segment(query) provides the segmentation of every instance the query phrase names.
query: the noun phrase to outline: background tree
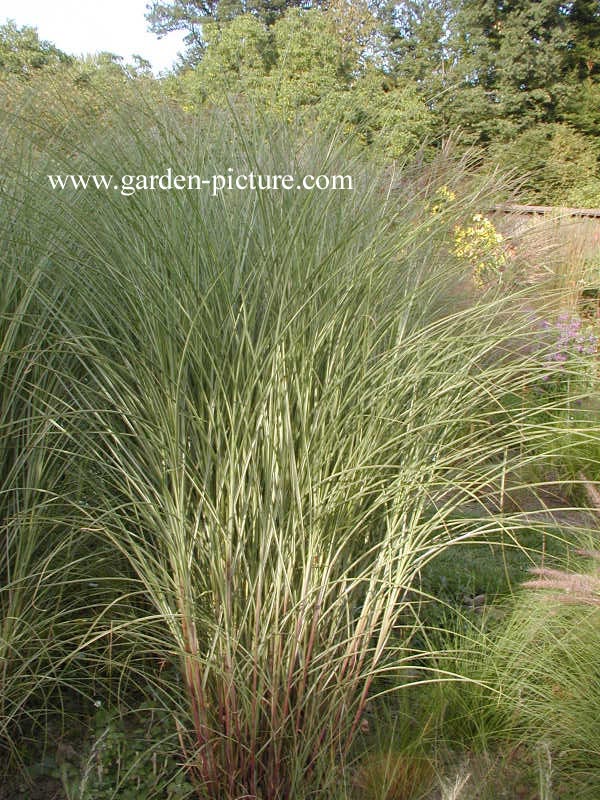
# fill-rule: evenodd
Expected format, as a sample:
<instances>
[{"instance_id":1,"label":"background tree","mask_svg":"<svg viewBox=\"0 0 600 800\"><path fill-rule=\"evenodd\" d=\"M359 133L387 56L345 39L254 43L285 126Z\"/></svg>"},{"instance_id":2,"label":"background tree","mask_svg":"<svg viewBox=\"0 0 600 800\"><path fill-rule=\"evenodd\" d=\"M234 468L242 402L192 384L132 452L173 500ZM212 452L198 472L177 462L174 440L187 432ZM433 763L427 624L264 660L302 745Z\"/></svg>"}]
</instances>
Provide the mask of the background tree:
<instances>
[{"instance_id":1,"label":"background tree","mask_svg":"<svg viewBox=\"0 0 600 800\"><path fill-rule=\"evenodd\" d=\"M10 20L4 24L0 26L0 74L12 74L25 78L30 77L33 72L44 67L72 62L71 58L52 44L39 38L37 31L34 27L24 26L19 28L14 21Z\"/></svg>"},{"instance_id":2,"label":"background tree","mask_svg":"<svg viewBox=\"0 0 600 800\"><path fill-rule=\"evenodd\" d=\"M566 4L565 11L568 15L571 25L572 34L568 54L568 65L573 70L575 80L584 81L598 80L600 76L600 5L597 0L574 0Z\"/></svg>"},{"instance_id":3,"label":"background tree","mask_svg":"<svg viewBox=\"0 0 600 800\"><path fill-rule=\"evenodd\" d=\"M571 39L568 51L567 64L570 74L570 85L561 110L561 118L586 135L600 136L600 4L595 0L575 0L569 6L569 16L571 23Z\"/></svg>"},{"instance_id":4,"label":"background tree","mask_svg":"<svg viewBox=\"0 0 600 800\"><path fill-rule=\"evenodd\" d=\"M403 158L433 134L433 118L412 80L399 81L385 69L378 22L367 3L334 0L328 8L291 9L270 27L251 14L241 15L224 25L212 21L204 23L205 51L201 63L180 75L180 85L184 87L184 105L190 109L208 102L213 105L234 102L241 106L246 100L290 120L302 119L310 127L340 124L348 135L380 156Z\"/></svg>"},{"instance_id":5,"label":"background tree","mask_svg":"<svg viewBox=\"0 0 600 800\"><path fill-rule=\"evenodd\" d=\"M389 62L396 80L400 82L414 82L421 97L435 118L435 127L440 131L447 131L449 123L446 117L445 95L451 86L453 67L453 55L449 45L449 38L452 22L456 9L451 0L402 0L398 3L393 2L387 10L382 28L388 38Z\"/></svg>"},{"instance_id":6,"label":"background tree","mask_svg":"<svg viewBox=\"0 0 600 800\"><path fill-rule=\"evenodd\" d=\"M570 41L570 17L563 3L558 0L513 0L506 2L499 0L462 0L453 20L451 45L454 52L456 95L451 101L451 119L467 128L475 141L488 142L495 138L508 139L531 125L556 121L558 109L568 90L568 60Z\"/></svg>"},{"instance_id":7,"label":"background tree","mask_svg":"<svg viewBox=\"0 0 600 800\"><path fill-rule=\"evenodd\" d=\"M250 95L255 93L260 82L265 80L274 59L272 39L265 25L251 15L243 15L236 18L228 25L222 26L213 21L207 21L204 26L204 56L196 69L188 69L182 80L188 91L188 103L195 104L208 101L215 104L223 100L228 93Z\"/></svg>"},{"instance_id":8,"label":"background tree","mask_svg":"<svg viewBox=\"0 0 600 800\"><path fill-rule=\"evenodd\" d=\"M389 45L394 65L398 73L409 76L422 85L430 85L433 76L443 78L447 72L450 55L448 47L448 38L454 9L450 0L403 0L398 3L394 3L388 13L384 28L389 38Z\"/></svg>"},{"instance_id":9,"label":"background tree","mask_svg":"<svg viewBox=\"0 0 600 800\"><path fill-rule=\"evenodd\" d=\"M187 48L184 58L184 65L193 65L199 63L208 45L208 40L205 34L205 24L211 22L223 25L244 14L250 14L268 27L272 26L290 7L307 7L311 5L309 0L244 0L167 0L167 2L152 2L148 4L146 17L150 30L160 37L172 31L186 31L186 36L184 40Z\"/></svg>"}]
</instances>

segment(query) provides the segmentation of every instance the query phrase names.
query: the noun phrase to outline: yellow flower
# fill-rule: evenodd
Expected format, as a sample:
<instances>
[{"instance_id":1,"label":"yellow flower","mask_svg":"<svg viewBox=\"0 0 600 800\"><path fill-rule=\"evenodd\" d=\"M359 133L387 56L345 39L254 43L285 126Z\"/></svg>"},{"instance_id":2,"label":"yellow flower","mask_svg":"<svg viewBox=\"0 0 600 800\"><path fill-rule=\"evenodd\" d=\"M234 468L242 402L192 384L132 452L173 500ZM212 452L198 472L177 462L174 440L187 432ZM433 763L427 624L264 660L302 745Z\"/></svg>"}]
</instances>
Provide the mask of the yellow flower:
<instances>
[{"instance_id":1,"label":"yellow flower","mask_svg":"<svg viewBox=\"0 0 600 800\"><path fill-rule=\"evenodd\" d=\"M434 195L433 202L429 207L429 210L432 215L437 215L447 207L451 203L456 200L456 194L445 185L441 185L436 191Z\"/></svg>"},{"instance_id":2,"label":"yellow flower","mask_svg":"<svg viewBox=\"0 0 600 800\"><path fill-rule=\"evenodd\" d=\"M472 216L472 224L466 227L458 225L454 229L454 245L453 252L455 256L466 261L470 266L473 281L480 289L493 279L500 279L502 275L502 270L508 260L503 243L503 236L495 228L492 222L480 213Z\"/></svg>"}]
</instances>

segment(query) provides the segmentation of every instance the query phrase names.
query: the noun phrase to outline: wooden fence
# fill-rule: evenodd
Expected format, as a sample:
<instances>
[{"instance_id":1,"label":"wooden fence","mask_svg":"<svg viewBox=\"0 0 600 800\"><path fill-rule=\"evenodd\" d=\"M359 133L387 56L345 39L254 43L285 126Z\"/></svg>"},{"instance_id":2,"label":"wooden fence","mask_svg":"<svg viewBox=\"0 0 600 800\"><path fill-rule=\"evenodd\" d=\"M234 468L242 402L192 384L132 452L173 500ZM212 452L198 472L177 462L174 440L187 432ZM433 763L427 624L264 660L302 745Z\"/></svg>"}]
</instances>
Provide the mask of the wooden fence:
<instances>
[{"instance_id":1,"label":"wooden fence","mask_svg":"<svg viewBox=\"0 0 600 800\"><path fill-rule=\"evenodd\" d=\"M549 206L502 204L489 209L498 229L506 236L537 253L554 251L554 258L571 261L584 261L598 264L600 269L600 208L565 208Z\"/></svg>"},{"instance_id":2,"label":"wooden fence","mask_svg":"<svg viewBox=\"0 0 600 800\"><path fill-rule=\"evenodd\" d=\"M500 204L495 206L490 210L493 212L515 215L544 216L550 216L556 218L585 218L600 219L600 209L560 207L549 206L508 204Z\"/></svg>"}]
</instances>

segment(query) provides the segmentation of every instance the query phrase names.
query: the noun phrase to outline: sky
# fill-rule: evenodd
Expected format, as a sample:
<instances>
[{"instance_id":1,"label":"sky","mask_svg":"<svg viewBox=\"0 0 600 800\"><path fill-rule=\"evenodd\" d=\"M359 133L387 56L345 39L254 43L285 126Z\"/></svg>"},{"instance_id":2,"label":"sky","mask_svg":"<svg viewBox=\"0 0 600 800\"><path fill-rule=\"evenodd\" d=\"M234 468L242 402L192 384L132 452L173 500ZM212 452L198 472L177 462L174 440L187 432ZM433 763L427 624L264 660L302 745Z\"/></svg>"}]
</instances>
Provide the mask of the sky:
<instances>
[{"instance_id":1,"label":"sky","mask_svg":"<svg viewBox=\"0 0 600 800\"><path fill-rule=\"evenodd\" d=\"M29 25L36 27L41 39L50 41L60 49L72 55L78 55L106 51L122 56L128 62L133 54L138 54L150 61L155 72L163 71L171 67L179 52L183 50L183 33L175 32L159 40L155 35L147 31L147 24L144 17L147 0L0 0L0 25L8 19L14 19L18 26Z\"/></svg>"}]
</instances>

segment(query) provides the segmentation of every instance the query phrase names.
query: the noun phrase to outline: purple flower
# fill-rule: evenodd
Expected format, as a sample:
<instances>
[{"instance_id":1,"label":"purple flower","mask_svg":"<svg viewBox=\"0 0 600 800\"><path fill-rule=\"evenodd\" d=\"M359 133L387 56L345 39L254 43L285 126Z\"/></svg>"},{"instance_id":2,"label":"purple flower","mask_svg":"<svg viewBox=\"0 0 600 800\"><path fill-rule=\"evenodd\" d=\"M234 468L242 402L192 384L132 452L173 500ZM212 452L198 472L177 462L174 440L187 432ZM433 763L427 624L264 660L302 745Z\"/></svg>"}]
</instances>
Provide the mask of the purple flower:
<instances>
[{"instance_id":1,"label":"purple flower","mask_svg":"<svg viewBox=\"0 0 600 800\"><path fill-rule=\"evenodd\" d=\"M553 376L557 377L564 369L567 362L575 356L586 357L595 355L598 351L598 345L599 337L592 331L584 330L584 321L576 314L563 311L553 323L547 320L534 320L535 327L546 332L545 339L549 346L545 359L552 372L542 376L543 382L548 382Z\"/></svg>"}]
</instances>

